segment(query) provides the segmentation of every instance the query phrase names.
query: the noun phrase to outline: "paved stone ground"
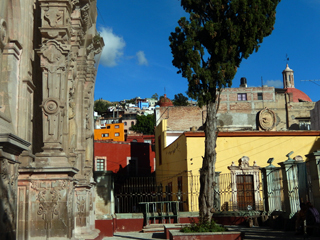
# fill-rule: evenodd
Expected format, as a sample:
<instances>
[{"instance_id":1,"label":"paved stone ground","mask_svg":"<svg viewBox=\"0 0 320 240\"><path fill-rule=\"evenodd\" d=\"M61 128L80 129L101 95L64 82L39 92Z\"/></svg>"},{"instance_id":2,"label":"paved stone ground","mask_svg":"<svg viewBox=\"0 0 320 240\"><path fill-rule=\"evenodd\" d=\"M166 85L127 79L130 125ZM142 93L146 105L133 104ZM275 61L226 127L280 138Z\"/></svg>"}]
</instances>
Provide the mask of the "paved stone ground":
<instances>
[{"instance_id":1,"label":"paved stone ground","mask_svg":"<svg viewBox=\"0 0 320 240\"><path fill-rule=\"evenodd\" d=\"M269 228L263 227L253 227L251 228L235 226L227 226L239 231L245 231L245 239L267 240L276 240L287 239L294 240L298 239L309 240L320 240L320 236L310 237L306 235L295 235L295 233L290 231L284 231L274 230ZM115 233L113 237L105 237L104 240L148 240L161 239L165 239L164 233L149 233L129 232L124 233Z\"/></svg>"}]
</instances>

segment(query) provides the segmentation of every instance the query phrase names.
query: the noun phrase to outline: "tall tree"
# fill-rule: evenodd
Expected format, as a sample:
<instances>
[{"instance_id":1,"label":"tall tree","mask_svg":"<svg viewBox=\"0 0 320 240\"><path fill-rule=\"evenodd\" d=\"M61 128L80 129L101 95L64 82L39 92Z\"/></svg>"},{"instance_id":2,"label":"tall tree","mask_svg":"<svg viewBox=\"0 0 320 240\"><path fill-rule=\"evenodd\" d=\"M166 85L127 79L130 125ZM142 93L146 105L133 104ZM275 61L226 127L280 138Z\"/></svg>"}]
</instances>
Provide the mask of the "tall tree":
<instances>
[{"instance_id":1,"label":"tall tree","mask_svg":"<svg viewBox=\"0 0 320 240\"><path fill-rule=\"evenodd\" d=\"M174 106L187 106L188 104L188 98L181 93L180 93L176 95L174 95L174 98L172 102Z\"/></svg>"},{"instance_id":2,"label":"tall tree","mask_svg":"<svg viewBox=\"0 0 320 240\"><path fill-rule=\"evenodd\" d=\"M171 34L169 38L171 50L173 55L173 65L179 69L179 73L188 80L188 96L196 100L200 107L206 105L207 111L205 126L205 150L200 176L199 214L201 222L211 221L214 208L215 167L216 157L217 121L216 116L219 105L219 96L222 89L226 87L231 87L232 81L242 60L248 58L253 51L257 51L264 38L271 34L275 22L276 8L280 0L181 0L181 4L184 9L189 15L188 19L183 16L178 22L179 26Z\"/></svg>"}]
</instances>

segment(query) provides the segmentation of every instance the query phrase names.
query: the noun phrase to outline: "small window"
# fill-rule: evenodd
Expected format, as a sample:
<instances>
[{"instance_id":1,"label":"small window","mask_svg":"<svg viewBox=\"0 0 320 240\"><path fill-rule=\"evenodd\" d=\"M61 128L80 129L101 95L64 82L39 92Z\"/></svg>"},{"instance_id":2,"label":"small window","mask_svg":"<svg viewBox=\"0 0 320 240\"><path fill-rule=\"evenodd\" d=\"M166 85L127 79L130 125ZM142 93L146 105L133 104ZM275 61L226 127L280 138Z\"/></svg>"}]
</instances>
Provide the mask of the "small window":
<instances>
[{"instance_id":1,"label":"small window","mask_svg":"<svg viewBox=\"0 0 320 240\"><path fill-rule=\"evenodd\" d=\"M260 92L258 94L257 92L258 100L263 100L263 94L264 93Z\"/></svg>"},{"instance_id":2,"label":"small window","mask_svg":"<svg viewBox=\"0 0 320 240\"><path fill-rule=\"evenodd\" d=\"M137 142L137 139L133 139L132 142Z\"/></svg>"},{"instance_id":3,"label":"small window","mask_svg":"<svg viewBox=\"0 0 320 240\"><path fill-rule=\"evenodd\" d=\"M311 124L310 120L299 120L299 130L311 130Z\"/></svg>"},{"instance_id":4,"label":"small window","mask_svg":"<svg viewBox=\"0 0 320 240\"><path fill-rule=\"evenodd\" d=\"M110 126L105 127L108 129L110 129Z\"/></svg>"},{"instance_id":5,"label":"small window","mask_svg":"<svg viewBox=\"0 0 320 240\"><path fill-rule=\"evenodd\" d=\"M127 122L124 122L124 126L127 126Z\"/></svg>"},{"instance_id":6,"label":"small window","mask_svg":"<svg viewBox=\"0 0 320 240\"><path fill-rule=\"evenodd\" d=\"M109 133L105 133L101 135L103 136L101 137L109 137Z\"/></svg>"},{"instance_id":7,"label":"small window","mask_svg":"<svg viewBox=\"0 0 320 240\"><path fill-rule=\"evenodd\" d=\"M120 133L116 132L115 135L116 137L120 136Z\"/></svg>"},{"instance_id":8,"label":"small window","mask_svg":"<svg viewBox=\"0 0 320 240\"><path fill-rule=\"evenodd\" d=\"M245 93L238 93L237 97L238 95L238 101L246 101L247 99L247 94Z\"/></svg>"},{"instance_id":9,"label":"small window","mask_svg":"<svg viewBox=\"0 0 320 240\"><path fill-rule=\"evenodd\" d=\"M148 140L144 140L144 144L145 143L151 144L151 140L149 138Z\"/></svg>"},{"instance_id":10,"label":"small window","mask_svg":"<svg viewBox=\"0 0 320 240\"><path fill-rule=\"evenodd\" d=\"M119 125L115 125L115 128L118 129L119 127Z\"/></svg>"},{"instance_id":11,"label":"small window","mask_svg":"<svg viewBox=\"0 0 320 240\"><path fill-rule=\"evenodd\" d=\"M96 171L105 171L105 160L103 159L97 159L96 166Z\"/></svg>"},{"instance_id":12,"label":"small window","mask_svg":"<svg viewBox=\"0 0 320 240\"><path fill-rule=\"evenodd\" d=\"M134 121L132 121L131 124L132 127L134 125Z\"/></svg>"}]
</instances>

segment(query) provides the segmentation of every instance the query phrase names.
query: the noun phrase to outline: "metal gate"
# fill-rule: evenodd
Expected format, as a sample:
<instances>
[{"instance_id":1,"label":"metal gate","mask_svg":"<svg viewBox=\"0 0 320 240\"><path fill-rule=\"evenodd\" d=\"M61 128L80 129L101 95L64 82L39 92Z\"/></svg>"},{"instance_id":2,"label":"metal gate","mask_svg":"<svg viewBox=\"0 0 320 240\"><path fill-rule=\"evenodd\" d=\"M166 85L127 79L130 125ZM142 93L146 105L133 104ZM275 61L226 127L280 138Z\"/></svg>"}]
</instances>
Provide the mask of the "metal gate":
<instances>
[{"instance_id":1,"label":"metal gate","mask_svg":"<svg viewBox=\"0 0 320 240\"><path fill-rule=\"evenodd\" d=\"M116 213L130 213L141 212L142 208L139 204L139 202L144 202L161 201L162 193L162 186L157 186L156 184L155 177L121 177L117 176L114 181L114 185L115 205L115 209Z\"/></svg>"}]
</instances>

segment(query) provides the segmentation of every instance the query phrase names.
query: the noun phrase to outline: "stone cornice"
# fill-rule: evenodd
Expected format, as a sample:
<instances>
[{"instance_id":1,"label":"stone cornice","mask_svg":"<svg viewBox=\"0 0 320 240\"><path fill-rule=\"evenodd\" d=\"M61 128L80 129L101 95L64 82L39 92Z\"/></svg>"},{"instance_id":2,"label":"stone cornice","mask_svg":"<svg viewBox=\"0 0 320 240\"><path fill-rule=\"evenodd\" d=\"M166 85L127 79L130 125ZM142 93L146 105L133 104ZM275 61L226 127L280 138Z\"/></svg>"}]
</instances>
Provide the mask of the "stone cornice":
<instances>
[{"instance_id":1,"label":"stone cornice","mask_svg":"<svg viewBox=\"0 0 320 240\"><path fill-rule=\"evenodd\" d=\"M17 155L21 154L22 151L27 150L31 143L28 142L11 133L1 133L0 136L0 146L4 152L6 152L12 154Z\"/></svg>"},{"instance_id":2,"label":"stone cornice","mask_svg":"<svg viewBox=\"0 0 320 240\"><path fill-rule=\"evenodd\" d=\"M220 132L218 133L218 137L267 137L284 136L282 137L289 136L320 136L320 131L278 131L266 132L254 131L242 132L238 131L240 132ZM186 137L205 137L205 133L203 132L192 132L188 131L183 133Z\"/></svg>"}]
</instances>

